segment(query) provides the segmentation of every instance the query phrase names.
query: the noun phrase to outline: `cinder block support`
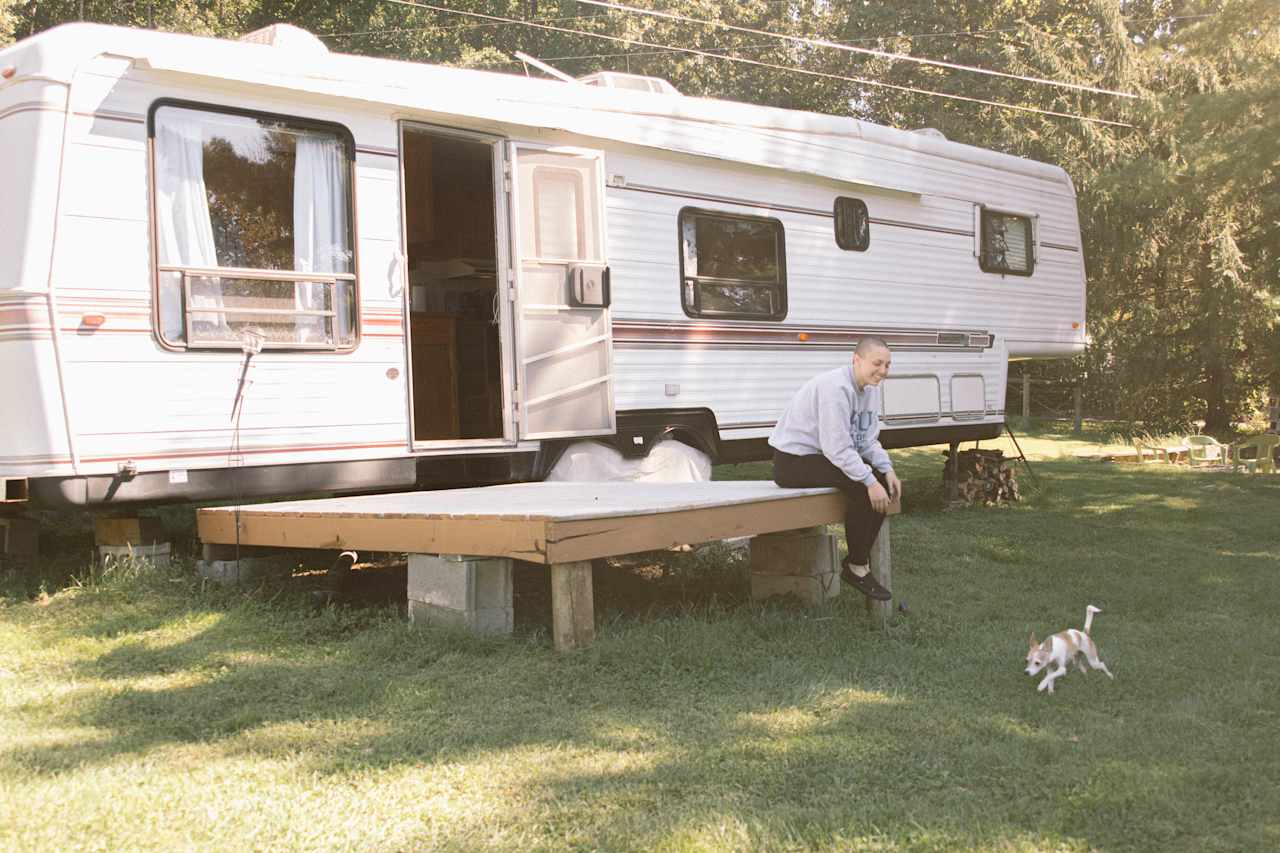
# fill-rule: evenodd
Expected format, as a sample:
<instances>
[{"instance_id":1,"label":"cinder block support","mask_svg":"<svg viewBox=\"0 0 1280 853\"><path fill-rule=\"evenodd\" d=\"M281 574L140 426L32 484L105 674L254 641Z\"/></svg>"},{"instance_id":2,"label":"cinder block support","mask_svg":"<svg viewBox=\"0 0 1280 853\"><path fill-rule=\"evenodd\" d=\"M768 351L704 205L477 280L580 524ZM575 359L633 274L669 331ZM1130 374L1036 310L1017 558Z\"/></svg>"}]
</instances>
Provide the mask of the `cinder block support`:
<instances>
[{"instance_id":1,"label":"cinder block support","mask_svg":"<svg viewBox=\"0 0 1280 853\"><path fill-rule=\"evenodd\" d=\"M756 536L751 541L751 587L753 600L765 599L773 596L790 594L811 605L820 604L839 595L841 583L839 577L840 564L837 538L821 526Z\"/></svg>"},{"instance_id":2,"label":"cinder block support","mask_svg":"<svg viewBox=\"0 0 1280 853\"><path fill-rule=\"evenodd\" d=\"M279 577L288 575L296 561L294 553L277 549L258 547L211 544L205 543L203 547L203 558L197 562L197 573L201 577L226 586L232 586L255 583L270 577Z\"/></svg>"},{"instance_id":3,"label":"cinder block support","mask_svg":"<svg viewBox=\"0 0 1280 853\"><path fill-rule=\"evenodd\" d=\"M152 517L110 516L98 516L94 520L95 543L99 563L111 559L145 559L158 566L169 565L171 548L159 518Z\"/></svg>"},{"instance_id":4,"label":"cinder block support","mask_svg":"<svg viewBox=\"0 0 1280 853\"><path fill-rule=\"evenodd\" d=\"M171 548L169 542L162 542L148 545L97 545L98 562L105 564L107 560L115 561L132 559L145 560L157 567L169 567L171 559Z\"/></svg>"},{"instance_id":5,"label":"cinder block support","mask_svg":"<svg viewBox=\"0 0 1280 853\"><path fill-rule=\"evenodd\" d=\"M38 556L38 523L32 519L20 517L0 516L0 554L27 557Z\"/></svg>"},{"instance_id":6,"label":"cinder block support","mask_svg":"<svg viewBox=\"0 0 1280 853\"><path fill-rule=\"evenodd\" d=\"M871 572L886 589L893 591L891 565L891 517L885 517L876 541L871 549L869 566ZM866 597L865 604L867 611L882 628L888 628L893 610L893 600L880 602Z\"/></svg>"},{"instance_id":7,"label":"cinder block support","mask_svg":"<svg viewBox=\"0 0 1280 853\"><path fill-rule=\"evenodd\" d=\"M410 621L416 624L431 623L461 626L478 633L510 635L513 631L513 561L509 558L492 558L446 555L410 554L408 564L408 612Z\"/></svg>"}]
</instances>

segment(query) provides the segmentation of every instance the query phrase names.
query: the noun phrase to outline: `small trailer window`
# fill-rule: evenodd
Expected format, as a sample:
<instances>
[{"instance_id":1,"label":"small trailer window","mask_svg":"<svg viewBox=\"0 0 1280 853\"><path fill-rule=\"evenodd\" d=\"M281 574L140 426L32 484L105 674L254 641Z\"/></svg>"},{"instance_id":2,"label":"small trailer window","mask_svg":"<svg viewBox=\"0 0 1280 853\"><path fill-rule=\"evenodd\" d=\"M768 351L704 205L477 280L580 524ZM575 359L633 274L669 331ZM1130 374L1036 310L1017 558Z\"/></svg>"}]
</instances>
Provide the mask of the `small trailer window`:
<instances>
[{"instance_id":1,"label":"small trailer window","mask_svg":"<svg viewBox=\"0 0 1280 853\"><path fill-rule=\"evenodd\" d=\"M152 109L150 125L154 162L153 190L158 277L157 310L159 338L172 348L240 348L248 337L257 338L266 349L349 350L355 346L357 333L357 297L352 225L351 177L354 147L350 134L342 127L290 118L161 101Z\"/></svg>"},{"instance_id":2,"label":"small trailer window","mask_svg":"<svg viewBox=\"0 0 1280 853\"><path fill-rule=\"evenodd\" d=\"M775 219L743 216L686 208L679 213L681 250L682 302L685 313L693 317L715 317L782 320L787 313L784 234L781 222Z\"/></svg>"},{"instance_id":3,"label":"small trailer window","mask_svg":"<svg viewBox=\"0 0 1280 853\"><path fill-rule=\"evenodd\" d=\"M847 251L868 251L870 239L870 225L867 205L860 199L848 197L836 197L834 205L834 223L835 237L838 247Z\"/></svg>"},{"instance_id":4,"label":"small trailer window","mask_svg":"<svg viewBox=\"0 0 1280 853\"><path fill-rule=\"evenodd\" d=\"M983 271L1010 275L1031 276L1034 269L1033 231L1031 217L994 211L983 208L981 212L981 242L980 267Z\"/></svg>"}]
</instances>

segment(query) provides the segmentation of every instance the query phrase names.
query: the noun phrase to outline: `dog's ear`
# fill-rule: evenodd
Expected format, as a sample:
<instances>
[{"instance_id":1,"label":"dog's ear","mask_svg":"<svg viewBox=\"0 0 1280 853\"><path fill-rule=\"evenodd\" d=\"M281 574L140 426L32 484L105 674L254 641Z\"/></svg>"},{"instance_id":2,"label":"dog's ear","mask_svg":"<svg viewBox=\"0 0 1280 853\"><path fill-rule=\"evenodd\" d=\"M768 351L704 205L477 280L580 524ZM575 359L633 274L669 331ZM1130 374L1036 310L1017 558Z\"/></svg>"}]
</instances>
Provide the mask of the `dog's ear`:
<instances>
[{"instance_id":1,"label":"dog's ear","mask_svg":"<svg viewBox=\"0 0 1280 853\"><path fill-rule=\"evenodd\" d=\"M1035 635L1033 630L1030 635L1030 647L1033 648L1037 647L1038 645Z\"/></svg>"}]
</instances>

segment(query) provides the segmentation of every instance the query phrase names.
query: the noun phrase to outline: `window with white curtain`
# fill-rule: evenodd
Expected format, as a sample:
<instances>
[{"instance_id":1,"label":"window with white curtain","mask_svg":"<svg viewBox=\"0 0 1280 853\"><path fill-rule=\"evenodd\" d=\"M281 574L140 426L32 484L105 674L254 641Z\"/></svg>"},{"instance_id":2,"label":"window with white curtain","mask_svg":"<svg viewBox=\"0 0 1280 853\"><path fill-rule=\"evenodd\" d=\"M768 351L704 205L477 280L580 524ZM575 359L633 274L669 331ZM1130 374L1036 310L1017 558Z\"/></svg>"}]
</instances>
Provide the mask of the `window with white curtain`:
<instances>
[{"instance_id":1,"label":"window with white curtain","mask_svg":"<svg viewBox=\"0 0 1280 853\"><path fill-rule=\"evenodd\" d=\"M174 348L239 348L248 337L258 337L266 349L346 350L355 346L358 314L352 228L351 191L353 147L350 135L340 127L281 117L162 102L153 109L154 191L157 242L159 338Z\"/></svg>"}]
</instances>

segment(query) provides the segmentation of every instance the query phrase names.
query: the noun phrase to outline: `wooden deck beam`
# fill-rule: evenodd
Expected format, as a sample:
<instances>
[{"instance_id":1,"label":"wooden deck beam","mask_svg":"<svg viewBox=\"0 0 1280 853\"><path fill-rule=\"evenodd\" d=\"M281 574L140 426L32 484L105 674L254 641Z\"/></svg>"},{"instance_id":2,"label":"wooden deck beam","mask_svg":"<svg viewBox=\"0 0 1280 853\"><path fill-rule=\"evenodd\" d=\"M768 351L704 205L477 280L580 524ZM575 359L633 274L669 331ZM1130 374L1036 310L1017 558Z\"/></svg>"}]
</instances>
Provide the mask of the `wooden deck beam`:
<instances>
[{"instance_id":1,"label":"wooden deck beam","mask_svg":"<svg viewBox=\"0 0 1280 853\"><path fill-rule=\"evenodd\" d=\"M516 487L486 487L492 498L493 512L481 515L472 508L453 514L450 497L466 492L474 502L479 489L418 493L200 509L197 518L198 536L205 543L330 550L356 549L504 557L545 564L565 563L838 522L843 518L843 499L834 489L781 490L769 483L758 489L742 489L747 483L673 484L662 489L633 490L634 484L519 484L523 501L536 505L537 486L571 487L547 490L559 498L559 505L517 513L504 506L502 490ZM642 495L633 512L619 511L628 489ZM608 512L593 512L594 499L606 493L612 500Z\"/></svg>"}]
</instances>

